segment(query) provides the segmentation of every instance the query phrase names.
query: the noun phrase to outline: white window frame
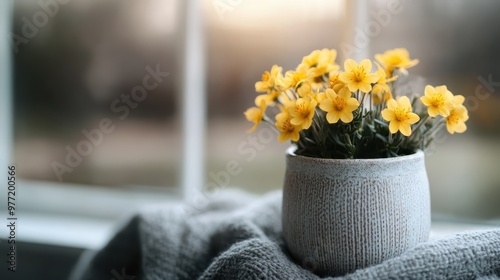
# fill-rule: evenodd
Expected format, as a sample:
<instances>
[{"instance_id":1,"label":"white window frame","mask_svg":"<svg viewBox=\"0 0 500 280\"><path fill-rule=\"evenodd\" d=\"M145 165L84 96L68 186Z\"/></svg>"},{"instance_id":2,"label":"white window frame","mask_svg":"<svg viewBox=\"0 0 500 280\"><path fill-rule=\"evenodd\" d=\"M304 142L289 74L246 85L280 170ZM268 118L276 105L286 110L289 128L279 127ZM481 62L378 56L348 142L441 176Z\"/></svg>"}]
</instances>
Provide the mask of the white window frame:
<instances>
[{"instance_id":1,"label":"white window frame","mask_svg":"<svg viewBox=\"0 0 500 280\"><path fill-rule=\"evenodd\" d=\"M0 109L0 164L3 171L9 164L11 159L12 135L12 99L11 70L12 66L11 49L11 42L7 39L11 37L11 25L13 10L13 6L11 0L0 1L0 38L2 38L0 46L0 92L1 96Z\"/></svg>"},{"instance_id":2,"label":"white window frame","mask_svg":"<svg viewBox=\"0 0 500 280\"><path fill-rule=\"evenodd\" d=\"M124 217L145 206L156 203L178 203L183 200L187 201L201 192L204 180L204 170L203 157L205 126L205 81L202 6L202 2L195 0L179 1L182 7L185 31L184 44L184 63L182 95L183 109L182 121L184 142L183 153L183 165L180 188L174 190L153 188L145 186L121 187L114 188L24 180L18 178L16 194L19 224L18 240L39 243L96 249L103 245L110 236L117 219ZM12 57L11 40L2 40L0 44L0 90L1 94L0 111L0 169L13 164L13 138ZM11 38L13 13L13 0L0 1L0 38ZM0 199L0 217L6 218L6 199ZM0 230L0 240L8 234L3 226ZM0 193L0 197L5 197L6 193Z\"/></svg>"}]
</instances>

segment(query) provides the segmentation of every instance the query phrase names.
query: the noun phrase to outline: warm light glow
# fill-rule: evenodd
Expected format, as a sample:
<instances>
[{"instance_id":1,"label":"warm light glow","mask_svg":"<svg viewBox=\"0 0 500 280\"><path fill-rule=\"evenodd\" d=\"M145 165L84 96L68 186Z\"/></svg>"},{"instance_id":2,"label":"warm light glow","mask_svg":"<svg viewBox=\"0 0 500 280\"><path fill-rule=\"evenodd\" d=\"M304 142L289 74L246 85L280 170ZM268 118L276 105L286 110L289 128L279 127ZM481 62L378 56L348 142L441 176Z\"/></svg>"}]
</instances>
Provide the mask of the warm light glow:
<instances>
[{"instance_id":1,"label":"warm light glow","mask_svg":"<svg viewBox=\"0 0 500 280\"><path fill-rule=\"evenodd\" d=\"M215 0L211 1L205 1L205 10L209 25L215 25L231 29L257 29L268 28L292 22L306 22L319 21L331 19L335 20L342 16L345 8L345 2L342 0L295 0L291 1L281 0L276 0L272 1L266 0L238 1L233 1L234 5L229 4L230 1Z\"/></svg>"}]
</instances>

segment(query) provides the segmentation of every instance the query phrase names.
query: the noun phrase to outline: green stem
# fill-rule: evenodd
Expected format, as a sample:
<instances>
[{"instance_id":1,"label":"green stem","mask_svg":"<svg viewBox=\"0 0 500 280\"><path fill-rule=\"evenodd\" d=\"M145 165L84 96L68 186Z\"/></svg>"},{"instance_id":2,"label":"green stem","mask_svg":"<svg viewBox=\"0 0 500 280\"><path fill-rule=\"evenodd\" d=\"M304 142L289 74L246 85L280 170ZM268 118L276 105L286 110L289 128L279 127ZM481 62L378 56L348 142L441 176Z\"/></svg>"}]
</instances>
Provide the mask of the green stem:
<instances>
[{"instance_id":1,"label":"green stem","mask_svg":"<svg viewBox=\"0 0 500 280\"><path fill-rule=\"evenodd\" d=\"M416 127L414 129L412 134L407 138L405 140L403 144L403 146L410 142L411 140L416 134L420 134L419 131L420 127L427 122L430 117L428 114L422 121L418 123Z\"/></svg>"},{"instance_id":2,"label":"green stem","mask_svg":"<svg viewBox=\"0 0 500 280\"><path fill-rule=\"evenodd\" d=\"M370 102L369 106L371 112L372 110L373 102L372 97L373 93L374 92L370 93L370 101L369 104Z\"/></svg>"},{"instance_id":3,"label":"green stem","mask_svg":"<svg viewBox=\"0 0 500 280\"><path fill-rule=\"evenodd\" d=\"M438 124L434 127L430 129L427 133L425 133L423 137L430 139L434 137L437 132L445 125L445 122L443 118L442 120L440 120Z\"/></svg>"},{"instance_id":4,"label":"green stem","mask_svg":"<svg viewBox=\"0 0 500 280\"><path fill-rule=\"evenodd\" d=\"M363 92L363 94L360 104L360 105L362 108L364 104L363 103L366 95L367 94Z\"/></svg>"},{"instance_id":5,"label":"green stem","mask_svg":"<svg viewBox=\"0 0 500 280\"><path fill-rule=\"evenodd\" d=\"M349 158L351 159L353 158L353 154L354 154L352 151L352 149L353 145L351 140L348 134L345 134L345 138L346 138L349 149Z\"/></svg>"},{"instance_id":6,"label":"green stem","mask_svg":"<svg viewBox=\"0 0 500 280\"><path fill-rule=\"evenodd\" d=\"M265 116L263 119L263 121L269 124L276 132L281 133L276 127L274 123L269 117Z\"/></svg>"}]
</instances>

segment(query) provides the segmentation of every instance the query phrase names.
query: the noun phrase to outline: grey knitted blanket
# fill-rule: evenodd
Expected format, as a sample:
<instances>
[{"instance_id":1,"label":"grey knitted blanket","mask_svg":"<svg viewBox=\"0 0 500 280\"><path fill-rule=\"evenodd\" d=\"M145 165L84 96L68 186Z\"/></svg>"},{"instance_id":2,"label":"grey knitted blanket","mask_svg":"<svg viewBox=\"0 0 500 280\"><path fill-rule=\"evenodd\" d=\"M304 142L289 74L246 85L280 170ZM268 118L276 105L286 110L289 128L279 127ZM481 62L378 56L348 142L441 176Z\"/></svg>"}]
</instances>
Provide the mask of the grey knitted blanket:
<instances>
[{"instance_id":1,"label":"grey knitted blanket","mask_svg":"<svg viewBox=\"0 0 500 280\"><path fill-rule=\"evenodd\" d=\"M461 234L419 245L398 257L368 268L358 270L351 274L335 278L322 278L294 261L288 254L281 236L281 193L275 192L259 198L233 191L221 191L206 205L199 209L186 205L166 205L148 208L136 215L126 223L102 250L84 255L75 269L72 278L76 280L169 279L343 279L497 279L500 274L500 230L493 230Z\"/></svg>"}]
</instances>

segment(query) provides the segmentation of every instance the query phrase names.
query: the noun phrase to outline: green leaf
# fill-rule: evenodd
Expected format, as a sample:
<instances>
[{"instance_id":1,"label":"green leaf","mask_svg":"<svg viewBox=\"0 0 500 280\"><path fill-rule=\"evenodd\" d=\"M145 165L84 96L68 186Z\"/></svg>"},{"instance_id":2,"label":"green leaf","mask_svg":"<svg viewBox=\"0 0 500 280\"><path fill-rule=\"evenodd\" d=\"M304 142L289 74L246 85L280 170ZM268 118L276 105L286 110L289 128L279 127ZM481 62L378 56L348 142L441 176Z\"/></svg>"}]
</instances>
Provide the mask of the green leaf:
<instances>
[{"instance_id":1,"label":"green leaf","mask_svg":"<svg viewBox=\"0 0 500 280\"><path fill-rule=\"evenodd\" d=\"M384 127L388 127L389 126L388 123L382 121L378 119L374 119L374 123L375 122L380 125Z\"/></svg>"},{"instance_id":2,"label":"green leaf","mask_svg":"<svg viewBox=\"0 0 500 280\"><path fill-rule=\"evenodd\" d=\"M376 133L375 136L376 138L380 140L386 144L388 144L388 139L384 136L380 134Z\"/></svg>"}]
</instances>

